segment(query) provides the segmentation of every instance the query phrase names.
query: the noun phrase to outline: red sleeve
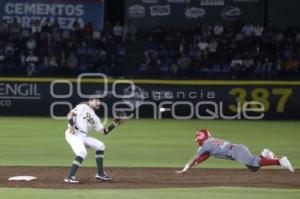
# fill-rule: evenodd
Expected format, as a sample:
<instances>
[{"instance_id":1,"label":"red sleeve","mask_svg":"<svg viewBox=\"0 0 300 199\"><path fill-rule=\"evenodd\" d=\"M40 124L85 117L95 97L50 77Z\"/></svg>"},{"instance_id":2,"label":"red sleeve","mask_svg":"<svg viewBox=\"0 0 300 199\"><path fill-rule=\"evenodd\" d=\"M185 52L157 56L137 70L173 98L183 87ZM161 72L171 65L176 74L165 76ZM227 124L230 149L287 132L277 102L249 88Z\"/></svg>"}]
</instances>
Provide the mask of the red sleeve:
<instances>
[{"instance_id":1,"label":"red sleeve","mask_svg":"<svg viewBox=\"0 0 300 199\"><path fill-rule=\"evenodd\" d=\"M196 163L199 164L204 161L208 159L209 157L209 153L205 153L201 155L197 158Z\"/></svg>"}]
</instances>

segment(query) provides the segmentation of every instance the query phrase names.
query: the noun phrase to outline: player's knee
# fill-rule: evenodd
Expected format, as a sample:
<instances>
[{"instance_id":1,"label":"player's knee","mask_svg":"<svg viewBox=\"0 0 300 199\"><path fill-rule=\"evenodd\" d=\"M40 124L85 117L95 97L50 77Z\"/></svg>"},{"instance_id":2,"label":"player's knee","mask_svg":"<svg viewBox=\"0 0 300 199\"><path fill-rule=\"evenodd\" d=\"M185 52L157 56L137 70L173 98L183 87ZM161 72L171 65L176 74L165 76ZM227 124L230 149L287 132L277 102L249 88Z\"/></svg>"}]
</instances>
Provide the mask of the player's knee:
<instances>
[{"instance_id":1,"label":"player's knee","mask_svg":"<svg viewBox=\"0 0 300 199\"><path fill-rule=\"evenodd\" d=\"M102 143L100 144L99 144L96 150L97 151L105 151L105 145L106 144Z\"/></svg>"},{"instance_id":2,"label":"player's knee","mask_svg":"<svg viewBox=\"0 0 300 199\"><path fill-rule=\"evenodd\" d=\"M83 151L80 151L78 155L83 159L85 159L87 156L87 151L85 150L81 150Z\"/></svg>"},{"instance_id":3,"label":"player's knee","mask_svg":"<svg viewBox=\"0 0 300 199\"><path fill-rule=\"evenodd\" d=\"M249 170L253 172L256 172L261 168L259 167L249 165L246 165L246 166Z\"/></svg>"},{"instance_id":4,"label":"player's knee","mask_svg":"<svg viewBox=\"0 0 300 199\"><path fill-rule=\"evenodd\" d=\"M99 151L105 151L105 146L102 142L101 144L96 145L96 147L94 147L94 150Z\"/></svg>"}]
</instances>

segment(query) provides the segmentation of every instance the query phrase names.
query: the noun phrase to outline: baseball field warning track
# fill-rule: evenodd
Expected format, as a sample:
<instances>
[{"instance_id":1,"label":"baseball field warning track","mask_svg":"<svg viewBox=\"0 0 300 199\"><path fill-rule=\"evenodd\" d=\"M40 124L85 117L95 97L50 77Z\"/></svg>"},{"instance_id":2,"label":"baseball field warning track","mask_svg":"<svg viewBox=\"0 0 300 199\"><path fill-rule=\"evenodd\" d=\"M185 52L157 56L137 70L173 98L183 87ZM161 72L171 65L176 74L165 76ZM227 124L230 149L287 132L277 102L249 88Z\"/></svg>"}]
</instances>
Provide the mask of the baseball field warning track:
<instances>
[{"instance_id":1,"label":"baseball field warning track","mask_svg":"<svg viewBox=\"0 0 300 199\"><path fill-rule=\"evenodd\" d=\"M200 168L192 169L187 173L183 175L174 174L175 168L138 168L114 167L105 169L113 178L113 182L106 183L98 181L94 178L95 172L95 168L80 168L77 178L81 182L78 184L67 184L62 181L68 172L68 167L30 167L0 166L0 187L23 187L34 188L57 189L105 189L114 188L127 189L156 188L170 188L193 187L233 186L246 187L261 187L284 188L300 188L300 172L298 171L291 173L286 170L268 170L270 169L261 170L256 173L249 172L247 169L202 169ZM18 182L8 181L8 178L12 176L20 176L22 175L30 175L35 176L39 179L31 182Z\"/></svg>"}]
</instances>

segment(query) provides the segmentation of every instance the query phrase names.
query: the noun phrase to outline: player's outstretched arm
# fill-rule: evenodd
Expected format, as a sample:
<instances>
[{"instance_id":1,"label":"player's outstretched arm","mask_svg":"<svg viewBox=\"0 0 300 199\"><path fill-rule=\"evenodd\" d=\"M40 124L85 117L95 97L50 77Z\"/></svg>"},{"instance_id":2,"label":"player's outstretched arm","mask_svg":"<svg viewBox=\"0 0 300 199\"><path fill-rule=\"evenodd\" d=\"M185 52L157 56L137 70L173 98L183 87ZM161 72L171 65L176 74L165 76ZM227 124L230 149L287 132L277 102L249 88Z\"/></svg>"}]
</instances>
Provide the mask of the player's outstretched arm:
<instances>
[{"instance_id":1,"label":"player's outstretched arm","mask_svg":"<svg viewBox=\"0 0 300 199\"><path fill-rule=\"evenodd\" d=\"M112 124L106 128L103 129L103 133L106 135L112 131L115 127L119 126L124 123L127 119L127 117L126 113L121 111L122 112L115 112L115 116L113 124Z\"/></svg>"},{"instance_id":2,"label":"player's outstretched arm","mask_svg":"<svg viewBox=\"0 0 300 199\"><path fill-rule=\"evenodd\" d=\"M118 124L114 122L106 128L103 129L103 133L106 135L111 132L114 128L118 126Z\"/></svg>"},{"instance_id":3,"label":"player's outstretched arm","mask_svg":"<svg viewBox=\"0 0 300 199\"><path fill-rule=\"evenodd\" d=\"M183 169L175 172L175 173L180 174L184 173L193 166L196 162L198 158L198 157L197 153L194 157L193 155L193 159L192 157L186 164Z\"/></svg>"},{"instance_id":4,"label":"player's outstretched arm","mask_svg":"<svg viewBox=\"0 0 300 199\"><path fill-rule=\"evenodd\" d=\"M196 164L198 164L208 159L209 158L209 154L207 153L205 153L199 156L197 153L191 160L188 161L183 169L175 172L175 173L179 174L183 174L183 173L187 172L188 168L189 169Z\"/></svg>"}]
</instances>

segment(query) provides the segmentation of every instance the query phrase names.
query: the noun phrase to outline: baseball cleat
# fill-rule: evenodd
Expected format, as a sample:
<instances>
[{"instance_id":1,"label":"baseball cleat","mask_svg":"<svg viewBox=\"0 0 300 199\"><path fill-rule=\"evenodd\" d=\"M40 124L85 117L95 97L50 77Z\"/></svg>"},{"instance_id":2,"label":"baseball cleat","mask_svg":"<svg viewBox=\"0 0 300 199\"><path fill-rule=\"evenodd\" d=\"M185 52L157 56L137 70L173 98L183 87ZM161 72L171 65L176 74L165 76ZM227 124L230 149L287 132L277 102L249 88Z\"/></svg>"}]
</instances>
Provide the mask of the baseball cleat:
<instances>
[{"instance_id":1,"label":"baseball cleat","mask_svg":"<svg viewBox=\"0 0 300 199\"><path fill-rule=\"evenodd\" d=\"M272 159L278 159L276 155L271 151L268 149L263 149L262 153L261 151L261 155L263 158Z\"/></svg>"},{"instance_id":2,"label":"baseball cleat","mask_svg":"<svg viewBox=\"0 0 300 199\"><path fill-rule=\"evenodd\" d=\"M294 172L294 169L287 157L283 156L285 157L282 157L279 161L280 165L284 168L288 169L290 172Z\"/></svg>"},{"instance_id":3,"label":"baseball cleat","mask_svg":"<svg viewBox=\"0 0 300 199\"><path fill-rule=\"evenodd\" d=\"M104 173L105 174L96 174L95 177L96 179L107 182L107 181L111 181L112 179L112 178L108 176Z\"/></svg>"},{"instance_id":4,"label":"baseball cleat","mask_svg":"<svg viewBox=\"0 0 300 199\"><path fill-rule=\"evenodd\" d=\"M75 184L79 183L78 179L77 181L75 177L76 176L71 176L73 177L66 177L64 180L64 182L68 183L72 183Z\"/></svg>"}]
</instances>

